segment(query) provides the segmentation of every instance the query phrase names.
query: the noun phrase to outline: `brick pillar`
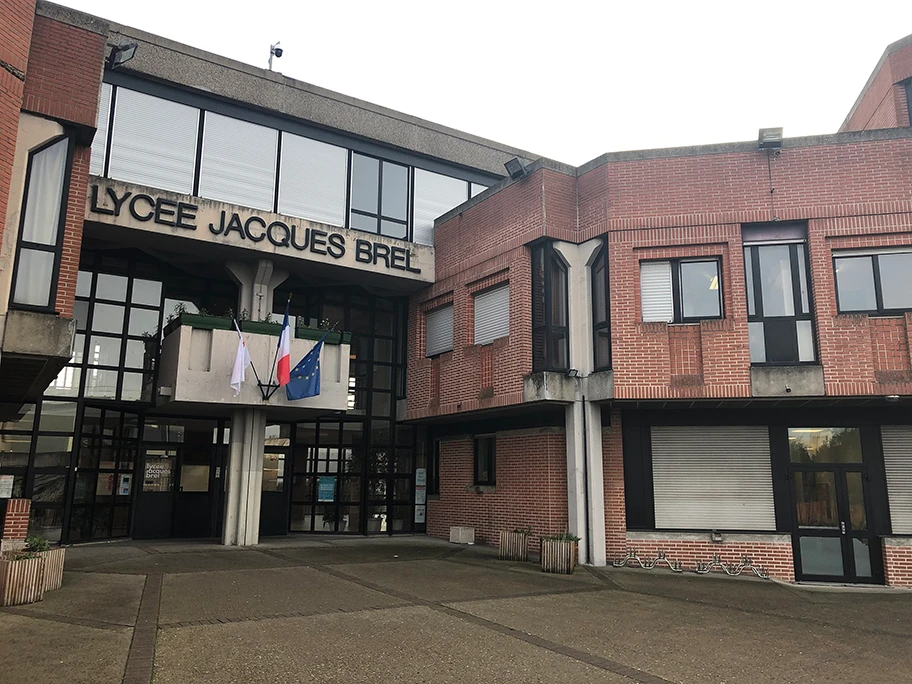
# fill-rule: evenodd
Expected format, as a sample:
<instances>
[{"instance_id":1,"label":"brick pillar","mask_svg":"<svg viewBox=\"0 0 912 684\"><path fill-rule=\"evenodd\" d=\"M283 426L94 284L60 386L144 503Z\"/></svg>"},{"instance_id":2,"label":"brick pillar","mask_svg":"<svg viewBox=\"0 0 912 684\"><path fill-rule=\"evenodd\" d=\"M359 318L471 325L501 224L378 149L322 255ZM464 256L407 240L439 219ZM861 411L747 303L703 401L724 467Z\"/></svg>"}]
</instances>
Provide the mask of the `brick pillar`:
<instances>
[{"instance_id":1,"label":"brick pillar","mask_svg":"<svg viewBox=\"0 0 912 684\"><path fill-rule=\"evenodd\" d=\"M912 538L884 538L883 543L884 566L885 574L885 583L890 586L912 588Z\"/></svg>"},{"instance_id":2,"label":"brick pillar","mask_svg":"<svg viewBox=\"0 0 912 684\"><path fill-rule=\"evenodd\" d=\"M30 499L7 499L3 519L1 539L5 540L24 541L27 535L30 513Z\"/></svg>"}]
</instances>

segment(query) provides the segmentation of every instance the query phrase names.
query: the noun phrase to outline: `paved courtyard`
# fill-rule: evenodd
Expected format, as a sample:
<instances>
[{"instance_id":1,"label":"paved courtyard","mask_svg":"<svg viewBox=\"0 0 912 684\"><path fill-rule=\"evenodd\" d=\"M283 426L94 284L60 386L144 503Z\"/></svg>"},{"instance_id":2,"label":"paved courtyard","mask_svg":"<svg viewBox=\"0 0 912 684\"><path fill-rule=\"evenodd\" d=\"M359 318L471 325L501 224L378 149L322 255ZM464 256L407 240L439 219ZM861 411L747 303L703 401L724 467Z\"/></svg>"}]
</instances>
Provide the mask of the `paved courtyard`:
<instances>
[{"instance_id":1,"label":"paved courtyard","mask_svg":"<svg viewBox=\"0 0 912 684\"><path fill-rule=\"evenodd\" d=\"M143 683L161 684L322 682L617 682L813 682L910 681L912 677L912 591L823 591L790 587L762 580L672 574L666 570L579 570L572 577L545 575L533 564L499 562L489 548L456 546L423 537L370 539L297 537L264 543L254 549L225 548L209 543L178 542L112 543L69 548L63 587L35 605L0 609L0 683Z\"/></svg>"}]
</instances>

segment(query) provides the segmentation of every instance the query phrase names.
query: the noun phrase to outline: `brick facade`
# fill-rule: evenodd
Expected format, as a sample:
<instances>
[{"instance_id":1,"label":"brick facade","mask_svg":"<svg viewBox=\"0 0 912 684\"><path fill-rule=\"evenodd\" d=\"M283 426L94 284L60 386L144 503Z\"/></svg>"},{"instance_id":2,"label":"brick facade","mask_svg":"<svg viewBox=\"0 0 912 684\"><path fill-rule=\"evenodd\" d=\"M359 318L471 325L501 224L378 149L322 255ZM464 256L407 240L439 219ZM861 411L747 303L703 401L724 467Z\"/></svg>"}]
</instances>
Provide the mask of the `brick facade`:
<instances>
[{"instance_id":1,"label":"brick facade","mask_svg":"<svg viewBox=\"0 0 912 684\"><path fill-rule=\"evenodd\" d=\"M909 538L889 538L884 540L884 546L883 550L886 585L912 589L912 545Z\"/></svg>"},{"instance_id":2,"label":"brick facade","mask_svg":"<svg viewBox=\"0 0 912 684\"><path fill-rule=\"evenodd\" d=\"M910 126L909 115L909 106L903 81L912 77L912 41L907 37L889 46L872 74L842 126L839 131L870 130Z\"/></svg>"},{"instance_id":3,"label":"brick facade","mask_svg":"<svg viewBox=\"0 0 912 684\"><path fill-rule=\"evenodd\" d=\"M2 533L0 539L6 540L21 541L26 539L29 521L31 500L25 499L8 499L5 503L5 509L3 514Z\"/></svg>"}]
</instances>

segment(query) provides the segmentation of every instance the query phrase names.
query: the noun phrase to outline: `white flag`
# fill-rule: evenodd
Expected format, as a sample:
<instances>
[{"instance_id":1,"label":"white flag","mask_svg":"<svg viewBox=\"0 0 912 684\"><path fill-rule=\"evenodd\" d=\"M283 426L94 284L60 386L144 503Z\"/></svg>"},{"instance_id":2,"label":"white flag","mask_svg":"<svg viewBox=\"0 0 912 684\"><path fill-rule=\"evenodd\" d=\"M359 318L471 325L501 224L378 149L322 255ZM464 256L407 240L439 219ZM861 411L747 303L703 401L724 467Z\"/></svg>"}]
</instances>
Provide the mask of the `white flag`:
<instances>
[{"instance_id":1,"label":"white flag","mask_svg":"<svg viewBox=\"0 0 912 684\"><path fill-rule=\"evenodd\" d=\"M237 352L232 372L230 385L234 392L234 397L239 395L241 386L245 379L247 367L251 364L251 358L236 321L234 321L235 328L238 334L239 340Z\"/></svg>"}]
</instances>

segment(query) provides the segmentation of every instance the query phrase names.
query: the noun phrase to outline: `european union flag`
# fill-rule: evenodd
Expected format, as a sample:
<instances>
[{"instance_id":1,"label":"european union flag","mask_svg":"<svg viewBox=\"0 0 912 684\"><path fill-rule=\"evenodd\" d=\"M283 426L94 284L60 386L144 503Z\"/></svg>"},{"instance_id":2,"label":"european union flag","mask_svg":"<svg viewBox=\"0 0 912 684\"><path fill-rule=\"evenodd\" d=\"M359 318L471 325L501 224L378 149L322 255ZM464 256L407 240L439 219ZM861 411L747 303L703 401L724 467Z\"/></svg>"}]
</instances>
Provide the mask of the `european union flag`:
<instances>
[{"instance_id":1,"label":"european union flag","mask_svg":"<svg viewBox=\"0 0 912 684\"><path fill-rule=\"evenodd\" d=\"M290 380L285 387L288 400L296 400L319 395L321 390L320 383L320 354L327 332L317 343L290 372Z\"/></svg>"}]
</instances>

